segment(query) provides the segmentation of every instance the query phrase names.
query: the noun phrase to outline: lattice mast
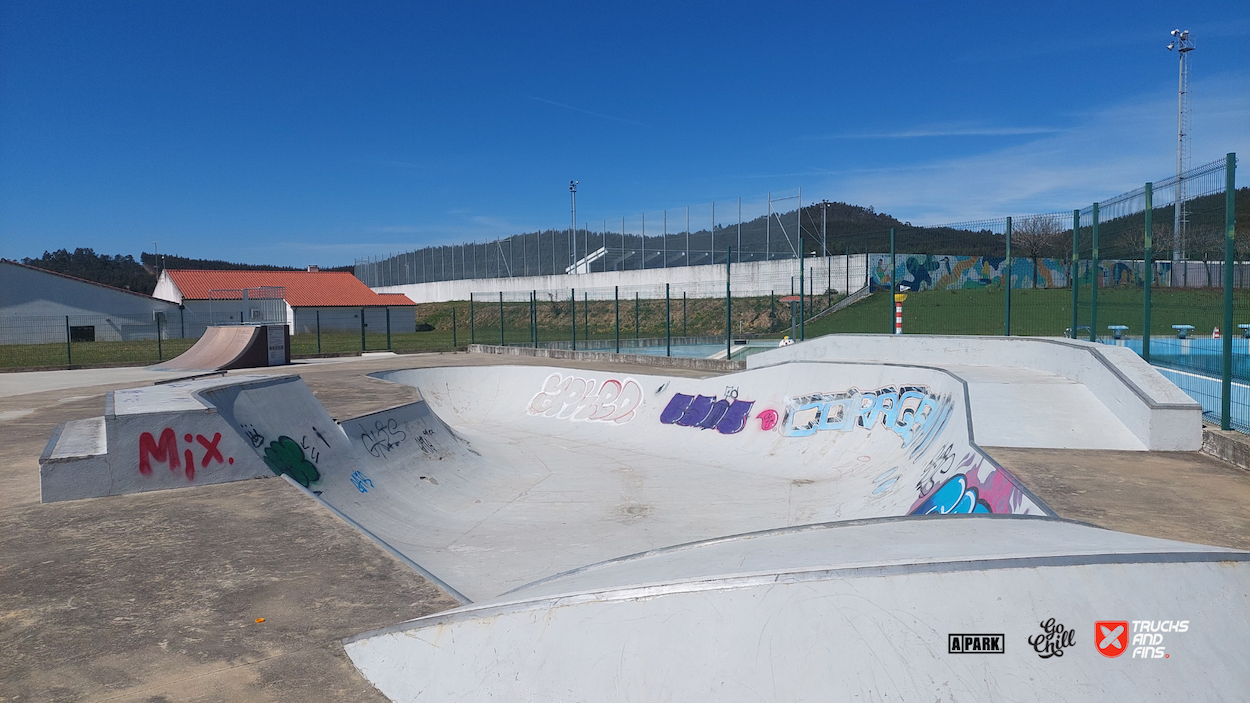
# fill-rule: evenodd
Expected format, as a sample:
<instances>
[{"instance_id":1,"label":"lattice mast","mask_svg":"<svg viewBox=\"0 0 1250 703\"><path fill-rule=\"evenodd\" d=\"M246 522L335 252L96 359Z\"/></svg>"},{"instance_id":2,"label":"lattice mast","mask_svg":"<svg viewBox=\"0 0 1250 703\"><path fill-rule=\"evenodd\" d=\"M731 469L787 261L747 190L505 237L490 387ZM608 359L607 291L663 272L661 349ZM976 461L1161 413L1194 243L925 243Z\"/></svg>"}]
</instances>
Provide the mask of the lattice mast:
<instances>
[{"instance_id":1,"label":"lattice mast","mask_svg":"<svg viewBox=\"0 0 1250 703\"><path fill-rule=\"evenodd\" d=\"M1190 114L1188 99L1188 54L1195 48L1188 30L1175 29L1170 32L1173 39L1167 46L1169 51L1176 51L1179 57L1178 102L1177 175L1174 211L1173 250L1173 261L1183 260L1188 217L1185 188L1185 184L1183 176L1189 165L1190 155L1189 150Z\"/></svg>"}]
</instances>

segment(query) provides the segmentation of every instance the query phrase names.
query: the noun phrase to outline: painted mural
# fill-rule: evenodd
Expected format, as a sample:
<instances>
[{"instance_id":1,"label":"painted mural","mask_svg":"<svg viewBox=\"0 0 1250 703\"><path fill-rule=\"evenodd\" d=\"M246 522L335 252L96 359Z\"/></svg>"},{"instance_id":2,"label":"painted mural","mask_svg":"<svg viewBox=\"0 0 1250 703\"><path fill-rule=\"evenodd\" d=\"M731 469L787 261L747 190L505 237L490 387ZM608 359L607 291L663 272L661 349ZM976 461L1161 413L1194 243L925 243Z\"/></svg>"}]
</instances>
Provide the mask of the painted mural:
<instances>
[{"instance_id":1,"label":"painted mural","mask_svg":"<svg viewBox=\"0 0 1250 703\"><path fill-rule=\"evenodd\" d=\"M895 258L894 279L912 291L979 289L1002 285L1007 266L1005 257L995 257L930 254L898 254ZM1045 258L1034 259L1013 256L1010 274L1012 289L1049 288L1064 288L1070 285L1070 261L1061 259ZM1100 286L1142 286L1144 262L1127 260L1101 260L1098 267L1101 273ZM892 279L889 254L870 254L870 285L873 290L889 288ZM1171 262L1155 262L1154 285L1169 286L1171 282ZM1084 260L1078 263L1078 281L1087 286L1094 276L1092 261Z\"/></svg>"}]
</instances>

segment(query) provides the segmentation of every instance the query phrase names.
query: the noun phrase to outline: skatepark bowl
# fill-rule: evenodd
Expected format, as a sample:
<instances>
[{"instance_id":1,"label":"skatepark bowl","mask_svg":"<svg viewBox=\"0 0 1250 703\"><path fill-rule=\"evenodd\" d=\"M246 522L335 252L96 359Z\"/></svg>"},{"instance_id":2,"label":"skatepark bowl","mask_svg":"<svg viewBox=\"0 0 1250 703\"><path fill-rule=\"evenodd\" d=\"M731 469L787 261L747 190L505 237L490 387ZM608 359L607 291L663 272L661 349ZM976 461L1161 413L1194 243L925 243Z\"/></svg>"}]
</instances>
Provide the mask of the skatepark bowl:
<instances>
[{"instance_id":1,"label":"skatepark bowl","mask_svg":"<svg viewBox=\"0 0 1250 703\"><path fill-rule=\"evenodd\" d=\"M42 499L51 502L278 475L460 601L461 607L348 638L343 646L363 676L392 700L1141 700L1240 700L1250 685L1245 656L1250 639L1250 552L1112 532L1059 517L977 443L989 446L1195 451L1201 435L1200 407L1128 350L1070 341L848 336L810 341L750 356L747 371L703 379L532 366L443 367L375 372L373 378L416 388L421 400L348 419L334 420L297 375L244 375L193 379L109 393L103 417L64 424L41 457Z\"/></svg>"}]
</instances>

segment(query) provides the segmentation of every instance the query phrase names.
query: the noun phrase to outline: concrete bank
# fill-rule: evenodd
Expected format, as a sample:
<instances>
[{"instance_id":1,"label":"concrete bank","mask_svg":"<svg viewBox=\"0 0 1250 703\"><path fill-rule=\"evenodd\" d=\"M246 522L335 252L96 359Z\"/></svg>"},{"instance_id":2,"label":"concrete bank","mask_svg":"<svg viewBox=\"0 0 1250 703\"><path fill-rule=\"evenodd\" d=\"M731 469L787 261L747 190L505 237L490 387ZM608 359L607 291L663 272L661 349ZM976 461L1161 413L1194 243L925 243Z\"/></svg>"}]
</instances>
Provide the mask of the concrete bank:
<instances>
[{"instance_id":1,"label":"concrete bank","mask_svg":"<svg viewBox=\"0 0 1250 703\"><path fill-rule=\"evenodd\" d=\"M733 372L745 370L747 362L715 359L619 354L613 352L572 350L473 344L469 348L470 353L490 354L568 360L590 361L629 364L652 367L682 368L709 371Z\"/></svg>"}]
</instances>

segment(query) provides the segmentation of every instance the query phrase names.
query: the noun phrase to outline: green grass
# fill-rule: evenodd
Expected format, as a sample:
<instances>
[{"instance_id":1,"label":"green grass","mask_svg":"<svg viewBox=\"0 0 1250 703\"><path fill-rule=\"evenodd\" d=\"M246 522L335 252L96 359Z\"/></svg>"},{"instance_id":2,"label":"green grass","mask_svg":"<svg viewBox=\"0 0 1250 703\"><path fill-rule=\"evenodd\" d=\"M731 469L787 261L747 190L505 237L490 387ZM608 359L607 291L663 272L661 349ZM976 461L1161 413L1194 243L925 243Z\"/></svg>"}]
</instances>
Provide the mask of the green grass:
<instances>
[{"instance_id":1,"label":"green grass","mask_svg":"<svg viewBox=\"0 0 1250 703\"><path fill-rule=\"evenodd\" d=\"M131 364L135 365L154 364L182 353L195 343L195 339L166 339L161 341L159 352L157 340L124 341L74 342L68 353L64 342L48 344L18 345L0 345L0 368L16 368L73 365Z\"/></svg>"},{"instance_id":2,"label":"green grass","mask_svg":"<svg viewBox=\"0 0 1250 703\"><path fill-rule=\"evenodd\" d=\"M988 288L979 290L929 291L909 294L903 305L903 332L913 334L999 335L1004 333L1005 291ZM1185 290L1157 289L1152 292L1151 335L1173 335L1172 324L1193 324L1200 333L1209 334L1211 327L1223 324L1223 291L1194 289ZM1062 336L1072 324L1071 289L1035 290L1012 290L1011 334L1022 336ZM887 293L876 293L867 299L807 325L807 337L833 333L891 333L893 328L893 309ZM1108 325L1128 325L1130 335L1140 335L1143 327L1144 293L1141 289L1118 287L1098 290L1097 330L1098 336L1109 336ZM1091 319L1091 289L1086 287L1079 290L1078 325L1089 326ZM1234 301L1234 311L1250 309L1250 291L1237 290ZM1250 322L1250 314L1235 315L1235 323Z\"/></svg>"}]
</instances>

